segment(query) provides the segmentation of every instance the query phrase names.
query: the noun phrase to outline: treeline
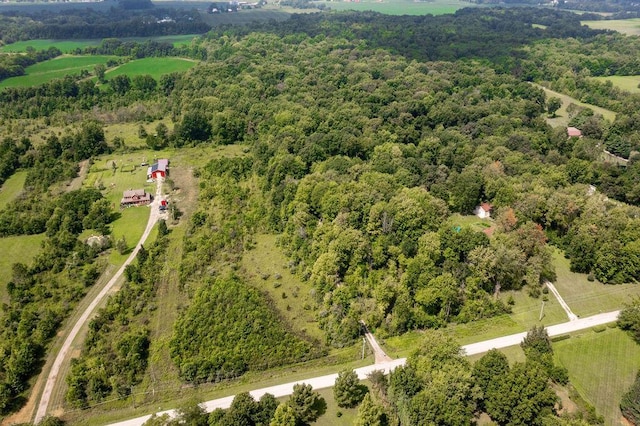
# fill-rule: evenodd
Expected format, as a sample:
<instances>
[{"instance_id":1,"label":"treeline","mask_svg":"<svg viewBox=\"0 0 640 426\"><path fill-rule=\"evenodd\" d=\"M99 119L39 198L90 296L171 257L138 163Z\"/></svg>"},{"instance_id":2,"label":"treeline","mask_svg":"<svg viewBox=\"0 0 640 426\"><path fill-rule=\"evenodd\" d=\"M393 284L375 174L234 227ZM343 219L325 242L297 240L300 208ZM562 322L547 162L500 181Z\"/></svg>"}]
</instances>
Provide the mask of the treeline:
<instances>
[{"instance_id":1,"label":"treeline","mask_svg":"<svg viewBox=\"0 0 640 426\"><path fill-rule=\"evenodd\" d=\"M78 236L84 229L105 228L113 218L109 204L96 189L71 191L56 199L47 201L52 207L52 214L46 225L46 238L40 251L30 266L19 263L13 265L11 280L7 285L9 301L2 306L0 330L0 412L5 413L18 407L20 403L17 397L28 388L29 379L39 371L37 367L42 361L48 344L55 335L60 324L101 273L102 266L93 259L105 247L92 247L78 240Z\"/></svg>"},{"instance_id":2,"label":"treeline","mask_svg":"<svg viewBox=\"0 0 640 426\"><path fill-rule=\"evenodd\" d=\"M56 57L62 54L60 50L54 47L51 47L45 50L37 51L30 49L24 54L0 54L0 81L10 77L25 75L25 68L36 63L45 61Z\"/></svg>"},{"instance_id":3,"label":"treeline","mask_svg":"<svg viewBox=\"0 0 640 426\"><path fill-rule=\"evenodd\" d=\"M196 10L187 11L176 9L166 9L162 8L138 11L113 8L104 12L93 10L87 8L56 12L52 11L26 12L7 12L8 17L3 20L4 25L0 29L0 39L7 44L21 40L44 39L84 39L161 36L166 35L189 34L203 34L211 28L204 22Z\"/></svg>"},{"instance_id":4,"label":"treeline","mask_svg":"<svg viewBox=\"0 0 640 426\"><path fill-rule=\"evenodd\" d=\"M158 265L162 265L165 257L165 252L168 241L166 224L160 222L157 241L148 249L141 247L135 262L127 266L125 271L126 281L120 290L109 298L107 303L89 323L89 329L80 357L73 359L70 372L66 379L68 385L66 399L73 407L87 407L100 402L107 398L123 398L131 394L132 388L142 380L148 361L148 353L150 342L148 321L154 306L152 302L155 296L161 270Z\"/></svg>"},{"instance_id":5,"label":"treeline","mask_svg":"<svg viewBox=\"0 0 640 426\"><path fill-rule=\"evenodd\" d=\"M127 41L112 38L103 40L99 46L89 46L82 49L78 48L75 53L80 54L103 55L111 55L124 56L134 58L157 57L175 56L184 57L201 60L206 60L207 54L206 49L199 45L194 44L182 46L174 46L172 43L149 40L143 42Z\"/></svg>"}]
</instances>

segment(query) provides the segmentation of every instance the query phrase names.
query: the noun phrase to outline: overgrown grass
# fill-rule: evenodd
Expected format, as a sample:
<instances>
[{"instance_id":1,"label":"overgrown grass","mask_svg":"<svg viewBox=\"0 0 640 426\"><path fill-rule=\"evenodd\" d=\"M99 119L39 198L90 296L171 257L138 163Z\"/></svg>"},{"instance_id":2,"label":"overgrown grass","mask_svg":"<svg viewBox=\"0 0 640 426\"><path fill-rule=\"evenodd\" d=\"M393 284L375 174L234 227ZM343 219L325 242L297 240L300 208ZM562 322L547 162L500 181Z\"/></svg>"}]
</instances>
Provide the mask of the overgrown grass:
<instances>
[{"instance_id":1,"label":"overgrown grass","mask_svg":"<svg viewBox=\"0 0 640 426\"><path fill-rule=\"evenodd\" d=\"M595 407L598 414L604 415L606 425L616 425L621 424L621 414L618 406L622 394L627 391L640 367L640 346L633 342L631 338L623 332L616 328L608 328L604 331L596 333L591 330L575 335L570 339L554 343L554 350L556 361L568 369L570 380L583 398Z\"/></svg>"},{"instance_id":2,"label":"overgrown grass","mask_svg":"<svg viewBox=\"0 0 640 426\"><path fill-rule=\"evenodd\" d=\"M581 24L589 27L593 29L605 29L612 30L629 35L640 35L640 21L639 17L634 19L612 20L586 21L582 21Z\"/></svg>"},{"instance_id":3,"label":"overgrown grass","mask_svg":"<svg viewBox=\"0 0 640 426\"><path fill-rule=\"evenodd\" d=\"M561 251L555 250L553 257L554 264L556 269L557 279L555 285L560 294L575 314L582 317L623 308L625 303L629 301L633 295L640 295L640 285L636 284L606 285L596 281L591 282L587 280L587 275L570 272L569 260L564 257Z\"/></svg>"},{"instance_id":4,"label":"overgrown grass","mask_svg":"<svg viewBox=\"0 0 640 426\"><path fill-rule=\"evenodd\" d=\"M597 80L602 81L611 81L613 85L619 88L619 89L627 91L631 93L640 93L640 87L639 89L640 81L640 75L635 75L633 76L617 76L597 77L593 77Z\"/></svg>"},{"instance_id":5,"label":"overgrown grass","mask_svg":"<svg viewBox=\"0 0 640 426\"><path fill-rule=\"evenodd\" d=\"M391 15L425 15L427 14L438 15L454 13L457 10L466 7L473 7L473 4L455 0L413 1L415 0L387 0L383 1L369 0L363 1L332 1L318 2L318 4L322 4L331 9L340 11L344 10L373 11Z\"/></svg>"},{"instance_id":6,"label":"overgrown grass","mask_svg":"<svg viewBox=\"0 0 640 426\"><path fill-rule=\"evenodd\" d=\"M27 175L27 171L20 171L15 173L4 182L0 190L0 209L4 208L8 203L15 199L17 195L21 193L24 187L24 183Z\"/></svg>"},{"instance_id":7,"label":"overgrown grass","mask_svg":"<svg viewBox=\"0 0 640 426\"><path fill-rule=\"evenodd\" d=\"M316 304L310 294L311 289L308 283L303 283L298 277L291 273L287 265L288 261L286 257L276 245L277 236L261 234L254 237L256 243L253 249L245 253L242 262L242 267L246 271L245 275L251 285L268 294L273 301L280 315L295 331L302 332L322 342L324 335L318 325L313 308Z\"/></svg>"},{"instance_id":8,"label":"overgrown grass","mask_svg":"<svg viewBox=\"0 0 640 426\"><path fill-rule=\"evenodd\" d=\"M158 79L163 75L175 72L182 72L187 70L196 65L195 61L179 58L142 58L144 59L135 60L128 62L108 72L104 75L107 80L114 78L115 76L124 74L130 76L141 75L150 74L154 79Z\"/></svg>"},{"instance_id":9,"label":"overgrown grass","mask_svg":"<svg viewBox=\"0 0 640 426\"><path fill-rule=\"evenodd\" d=\"M12 264L19 262L29 265L31 261L40 250L42 242L45 238L44 234L35 235L13 236L0 238L0 303L7 302L6 284L11 280L12 274Z\"/></svg>"},{"instance_id":10,"label":"overgrown grass","mask_svg":"<svg viewBox=\"0 0 640 426\"><path fill-rule=\"evenodd\" d=\"M0 52L26 52L28 47L32 47L37 50L44 50L52 47L56 47L64 53L70 53L78 49L83 49L90 46L97 46L101 44L102 39L68 40L57 40L48 39L44 40L36 40L20 41L0 47ZM140 37L120 38L124 41L136 41L141 42L149 40L172 43L174 46L187 45L195 38L200 36L196 34L189 35L175 35L152 37Z\"/></svg>"},{"instance_id":11,"label":"overgrown grass","mask_svg":"<svg viewBox=\"0 0 640 426\"><path fill-rule=\"evenodd\" d=\"M569 116L566 109L572 103L579 106L590 108L597 114L601 114L606 119L612 122L615 121L616 113L612 111L593 105L581 102L576 99L564 94L550 90L541 86L536 86L543 89L547 97L547 98L554 97L560 98L562 102L562 106L556 113L556 117L552 118L547 118L547 123L553 127L564 127L568 126L569 120Z\"/></svg>"},{"instance_id":12,"label":"overgrown grass","mask_svg":"<svg viewBox=\"0 0 640 426\"><path fill-rule=\"evenodd\" d=\"M9 78L0 82L0 88L9 87L28 87L43 84L52 80L64 77L71 74L79 74L83 70L91 72L96 64L104 64L115 56L63 56L29 66L25 69L26 75Z\"/></svg>"}]
</instances>

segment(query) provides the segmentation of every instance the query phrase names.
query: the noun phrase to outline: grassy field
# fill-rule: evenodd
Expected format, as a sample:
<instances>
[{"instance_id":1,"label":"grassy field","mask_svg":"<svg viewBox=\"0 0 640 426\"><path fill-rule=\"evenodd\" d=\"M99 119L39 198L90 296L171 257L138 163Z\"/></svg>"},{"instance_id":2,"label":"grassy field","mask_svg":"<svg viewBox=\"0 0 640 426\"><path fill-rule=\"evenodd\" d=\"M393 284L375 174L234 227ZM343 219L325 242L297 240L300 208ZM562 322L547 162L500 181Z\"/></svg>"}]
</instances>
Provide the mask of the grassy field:
<instances>
[{"instance_id":1,"label":"grassy field","mask_svg":"<svg viewBox=\"0 0 640 426\"><path fill-rule=\"evenodd\" d=\"M324 334L319 328L315 312L310 308L316 304L310 295L310 283L302 283L299 278L291 273L287 267L288 260L276 245L276 235L271 235L255 235L256 246L253 250L246 252L242 262L242 267L253 286L268 294L274 302L279 313L294 330L303 332L311 337L322 341ZM287 295L284 299L282 295Z\"/></svg>"},{"instance_id":2,"label":"grassy field","mask_svg":"<svg viewBox=\"0 0 640 426\"><path fill-rule=\"evenodd\" d=\"M19 262L29 265L31 261L40 250L41 244L45 237L42 233L37 235L33 235L15 236L0 238L0 303L6 302L6 284L11 280L13 264Z\"/></svg>"},{"instance_id":3,"label":"grassy field","mask_svg":"<svg viewBox=\"0 0 640 426\"><path fill-rule=\"evenodd\" d=\"M125 74L129 76L149 74L156 79L165 74L185 71L196 65L195 61L178 58L143 58L145 59L134 60L126 63L114 69L107 72L105 76L107 80L119 75Z\"/></svg>"},{"instance_id":4,"label":"grassy field","mask_svg":"<svg viewBox=\"0 0 640 426\"><path fill-rule=\"evenodd\" d=\"M27 171L21 171L13 174L10 178L5 181L0 190L0 209L5 207L7 203L13 200L23 189L27 174Z\"/></svg>"},{"instance_id":5,"label":"grassy field","mask_svg":"<svg viewBox=\"0 0 640 426\"><path fill-rule=\"evenodd\" d=\"M602 81L611 81L615 87L618 87L619 89L627 91L631 93L640 93L640 88L638 87L640 84L640 75L635 75L633 76L617 76L597 77L593 77L597 80Z\"/></svg>"},{"instance_id":6,"label":"grassy field","mask_svg":"<svg viewBox=\"0 0 640 426\"><path fill-rule=\"evenodd\" d=\"M605 285L596 281L592 282L588 281L586 274L580 274L571 272L569 268L569 260L565 258L559 250L554 251L554 264L556 269L557 279L555 285L561 295L575 314L582 317L615 310L619 309L635 295L640 295L640 285L636 284Z\"/></svg>"},{"instance_id":7,"label":"grassy field","mask_svg":"<svg viewBox=\"0 0 640 426\"><path fill-rule=\"evenodd\" d=\"M365 0L361 1L330 1L316 2L322 4L331 9L340 11L344 10L373 11L391 15L427 15L425 14L439 15L453 13L457 10L466 7L472 7L474 4L455 0L442 0L426 1L404 0Z\"/></svg>"},{"instance_id":8,"label":"grassy field","mask_svg":"<svg viewBox=\"0 0 640 426\"><path fill-rule=\"evenodd\" d=\"M640 35L640 18L634 18L636 19L614 20L584 21L581 22L582 25L585 25L593 29L605 29L612 30L629 35Z\"/></svg>"},{"instance_id":9,"label":"grassy field","mask_svg":"<svg viewBox=\"0 0 640 426\"><path fill-rule=\"evenodd\" d=\"M604 416L606 425L618 425L622 424L618 405L622 394L627 391L640 367L640 347L625 333L615 328L608 328L598 334L592 330L575 335L570 339L553 343L556 361L568 369L570 380L582 397L596 408L597 413Z\"/></svg>"},{"instance_id":10,"label":"grassy field","mask_svg":"<svg viewBox=\"0 0 640 426\"><path fill-rule=\"evenodd\" d=\"M101 44L102 39L70 40L55 40L48 39L44 40L37 40L19 41L8 45L0 46L0 52L6 53L9 52L25 52L29 46L37 50L44 50L52 47L56 47L64 53L70 53L78 49L83 49L90 46L97 46ZM176 35L152 37L142 37L120 38L124 41L135 41L142 42L148 40L171 43L175 46L186 45L190 44L193 39L200 36L196 34L188 35Z\"/></svg>"},{"instance_id":11,"label":"grassy field","mask_svg":"<svg viewBox=\"0 0 640 426\"><path fill-rule=\"evenodd\" d=\"M26 87L38 85L72 74L78 74L83 70L91 72L96 64L103 64L115 57L111 56L64 56L30 66L25 69L26 75L9 78L0 82L0 88L9 87Z\"/></svg>"},{"instance_id":12,"label":"grassy field","mask_svg":"<svg viewBox=\"0 0 640 426\"><path fill-rule=\"evenodd\" d=\"M564 94L550 90L541 86L536 86L543 89L547 97L547 98L554 97L560 98L562 102L562 107L557 112L555 118L547 118L547 123L553 127L566 127L569 122L569 117L567 111L567 107L572 103L576 105L590 108L597 114L601 114L606 119L612 122L615 120L615 112L593 105L581 102L576 99Z\"/></svg>"}]
</instances>

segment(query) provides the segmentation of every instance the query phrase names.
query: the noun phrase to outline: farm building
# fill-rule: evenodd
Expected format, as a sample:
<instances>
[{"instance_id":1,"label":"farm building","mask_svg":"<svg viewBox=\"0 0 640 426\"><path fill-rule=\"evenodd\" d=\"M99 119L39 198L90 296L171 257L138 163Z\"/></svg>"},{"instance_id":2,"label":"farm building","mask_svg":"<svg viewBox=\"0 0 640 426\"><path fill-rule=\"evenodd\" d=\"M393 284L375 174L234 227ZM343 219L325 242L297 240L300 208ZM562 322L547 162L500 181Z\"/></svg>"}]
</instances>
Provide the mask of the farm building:
<instances>
[{"instance_id":1,"label":"farm building","mask_svg":"<svg viewBox=\"0 0 640 426\"><path fill-rule=\"evenodd\" d=\"M123 196L120 203L121 207L144 205L151 203L151 194L147 193L144 189L138 189L136 190L130 190L124 191Z\"/></svg>"},{"instance_id":2,"label":"farm building","mask_svg":"<svg viewBox=\"0 0 640 426\"><path fill-rule=\"evenodd\" d=\"M169 159L159 159L156 163L152 164L148 169L147 175L147 179L152 179L165 178L168 173L168 169Z\"/></svg>"},{"instance_id":3,"label":"farm building","mask_svg":"<svg viewBox=\"0 0 640 426\"><path fill-rule=\"evenodd\" d=\"M492 208L491 204L487 203L483 203L477 207L474 211L474 212L478 217L482 219L491 217L490 216L490 215Z\"/></svg>"}]
</instances>

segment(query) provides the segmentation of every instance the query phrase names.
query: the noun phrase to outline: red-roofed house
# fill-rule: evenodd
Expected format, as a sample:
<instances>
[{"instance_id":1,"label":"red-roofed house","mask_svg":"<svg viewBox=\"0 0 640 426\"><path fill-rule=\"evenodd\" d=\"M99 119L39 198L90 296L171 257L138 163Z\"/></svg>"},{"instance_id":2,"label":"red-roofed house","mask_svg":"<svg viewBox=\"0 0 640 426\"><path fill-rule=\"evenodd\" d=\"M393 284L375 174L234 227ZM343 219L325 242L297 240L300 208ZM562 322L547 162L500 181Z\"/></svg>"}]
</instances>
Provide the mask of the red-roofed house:
<instances>
[{"instance_id":1,"label":"red-roofed house","mask_svg":"<svg viewBox=\"0 0 640 426\"><path fill-rule=\"evenodd\" d=\"M575 127L568 127L567 129L567 133L568 137L582 137L582 135L581 130Z\"/></svg>"},{"instance_id":2,"label":"red-roofed house","mask_svg":"<svg viewBox=\"0 0 640 426\"><path fill-rule=\"evenodd\" d=\"M488 217L489 219L492 208L491 204L487 203L483 203L477 207L474 211L474 212L479 218L483 219Z\"/></svg>"}]
</instances>

